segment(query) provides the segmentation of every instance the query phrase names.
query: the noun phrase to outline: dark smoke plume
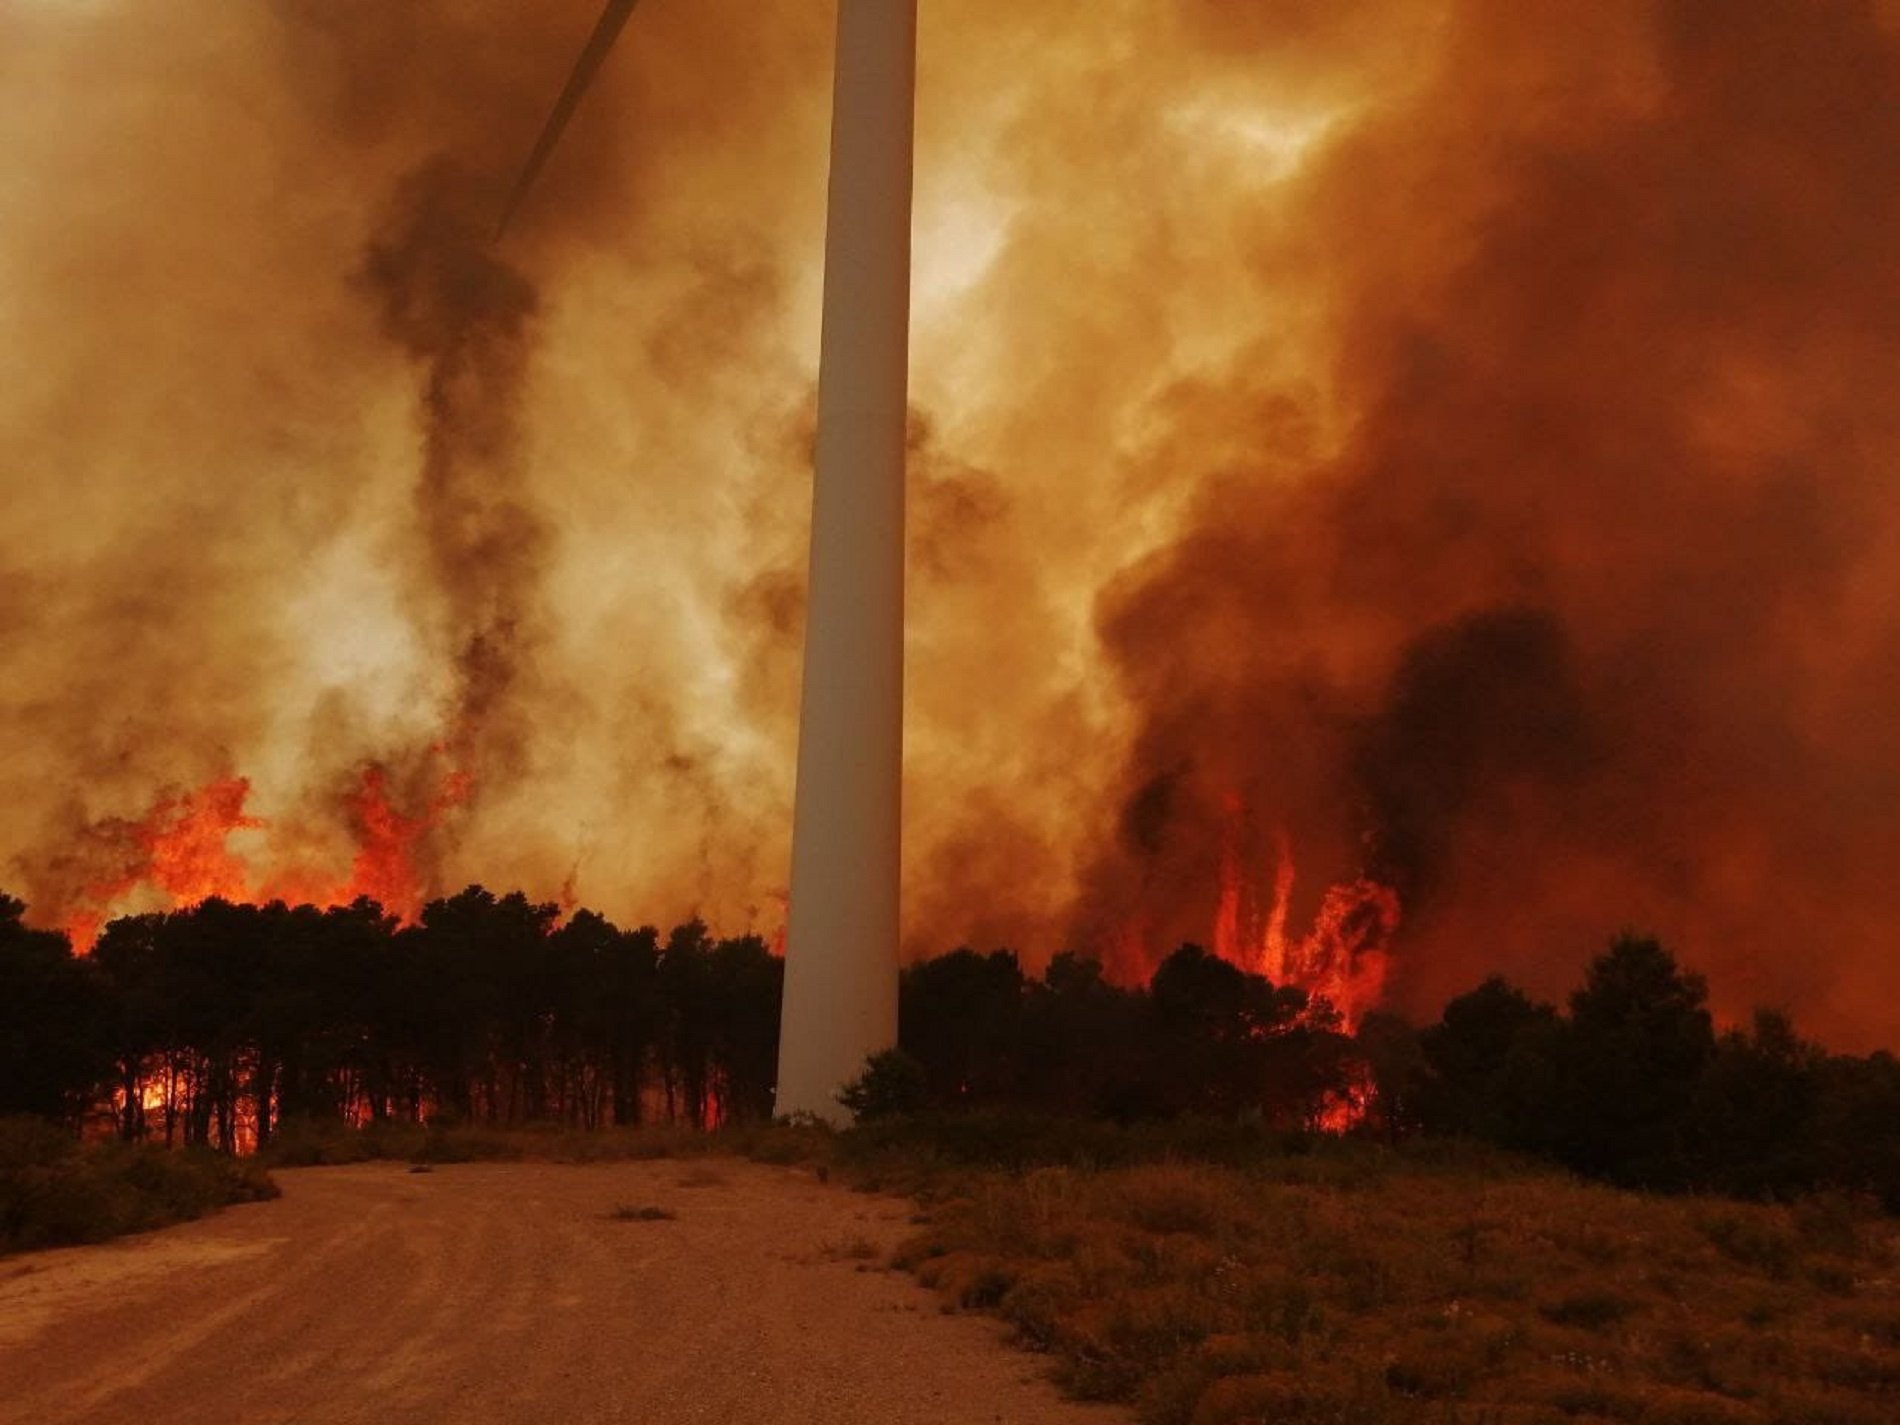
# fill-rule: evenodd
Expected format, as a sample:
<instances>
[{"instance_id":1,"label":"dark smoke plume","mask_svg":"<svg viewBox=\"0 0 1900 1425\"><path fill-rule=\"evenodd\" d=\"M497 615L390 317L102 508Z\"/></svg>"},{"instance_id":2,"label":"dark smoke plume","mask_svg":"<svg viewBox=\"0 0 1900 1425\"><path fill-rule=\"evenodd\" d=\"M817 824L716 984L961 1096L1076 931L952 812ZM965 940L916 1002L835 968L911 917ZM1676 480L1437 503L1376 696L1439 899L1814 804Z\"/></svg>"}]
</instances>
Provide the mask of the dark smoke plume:
<instances>
[{"instance_id":1,"label":"dark smoke plume","mask_svg":"<svg viewBox=\"0 0 1900 1425\"><path fill-rule=\"evenodd\" d=\"M486 224L495 192L440 160L402 183L388 228L371 241L361 278L377 302L384 329L422 367L424 428L416 508L429 562L429 588L441 598L455 676L454 703L448 719L450 756L481 780L517 777L526 768L533 723L520 697L545 621L539 582L550 542L543 518L533 505L522 465L521 420L538 300L532 284L489 246Z\"/></svg>"},{"instance_id":2,"label":"dark smoke plume","mask_svg":"<svg viewBox=\"0 0 1900 1425\"><path fill-rule=\"evenodd\" d=\"M1900 149L1900 44L1874 7L1860 3L1712 5L1671 0L1593 15L1545 3L1452 5L1443 50L1414 89L1341 136L1299 193L1308 218L1293 243L1261 248L1262 271L1334 293L1332 382L1348 418L1335 452L1259 449L1200 478L1197 506L1180 538L1109 593L1100 625L1139 720L1125 779L1126 833L1096 874L1100 922L1157 914L1176 936L1208 918L1212 808L1228 788L1293 832L1331 876L1362 865L1394 883L1408 902L1400 984L1419 1006L1498 965L1546 989L1620 923L1650 925L1759 999L1795 1003L1838 1033L1893 1038L1895 880L1882 870L1900 839L1900 738L1874 731L1899 688L1892 499L1900 345L1900 266L1882 254L1900 218L1890 156ZM1284 395L1235 368L1210 384L1224 402L1267 410ZM1290 489L1272 468L1284 458L1309 464Z\"/></svg>"}]
</instances>

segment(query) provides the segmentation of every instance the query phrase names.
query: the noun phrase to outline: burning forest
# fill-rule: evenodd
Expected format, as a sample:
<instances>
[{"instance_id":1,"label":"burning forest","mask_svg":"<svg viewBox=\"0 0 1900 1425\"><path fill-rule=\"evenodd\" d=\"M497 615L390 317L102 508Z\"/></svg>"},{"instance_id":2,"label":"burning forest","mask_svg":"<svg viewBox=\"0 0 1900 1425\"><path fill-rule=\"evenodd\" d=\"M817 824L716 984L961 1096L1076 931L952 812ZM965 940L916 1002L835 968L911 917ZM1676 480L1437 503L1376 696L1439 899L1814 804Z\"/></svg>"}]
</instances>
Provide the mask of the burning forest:
<instances>
[{"instance_id":1,"label":"burning forest","mask_svg":"<svg viewBox=\"0 0 1900 1425\"><path fill-rule=\"evenodd\" d=\"M1710 977L1722 1021L1776 1005L1843 1050L1896 1041L1900 837L1900 573L1890 475L1900 454L1900 186L1900 12L1884 0L1648 0L1587 10L1536 0L1120 0L1078 7L971 2L926 14L921 75L906 792L906 956L1008 944L1037 970L1070 951L1139 986L1184 942L1327 1003L1351 1032L1382 1008L1424 1017L1492 971L1552 996L1624 925L1652 929ZM84 948L113 920L219 901L344 907L368 896L401 922L472 882L770 940L783 921L813 412L830 15L789 2L649 3L504 242L493 231L548 94L595 15L591 0L542 4L26 4L1 12L0 457L14 520L0 563L0 883Z\"/></svg>"}]
</instances>

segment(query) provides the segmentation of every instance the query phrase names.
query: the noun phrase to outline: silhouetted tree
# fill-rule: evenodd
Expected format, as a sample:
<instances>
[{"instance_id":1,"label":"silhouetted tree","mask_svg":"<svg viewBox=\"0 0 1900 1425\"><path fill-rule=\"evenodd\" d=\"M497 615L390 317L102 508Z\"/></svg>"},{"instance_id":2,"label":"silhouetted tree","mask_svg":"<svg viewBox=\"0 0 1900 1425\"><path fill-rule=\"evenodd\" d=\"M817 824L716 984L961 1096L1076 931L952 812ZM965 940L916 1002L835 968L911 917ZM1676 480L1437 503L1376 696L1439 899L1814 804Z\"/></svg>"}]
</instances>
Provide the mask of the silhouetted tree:
<instances>
[{"instance_id":1,"label":"silhouetted tree","mask_svg":"<svg viewBox=\"0 0 1900 1425\"><path fill-rule=\"evenodd\" d=\"M725 1118L736 1121L768 1119L772 1116L779 1041L779 1025L784 965L757 935L719 941L712 951L709 966L709 994L713 1012L709 1051Z\"/></svg>"},{"instance_id":2,"label":"silhouetted tree","mask_svg":"<svg viewBox=\"0 0 1900 1425\"><path fill-rule=\"evenodd\" d=\"M1026 981L1013 951L999 950L985 956L965 947L946 955L909 966L900 977L899 1042L923 1069L930 1102L945 1107L1005 1101L1015 1096L1017 1051Z\"/></svg>"},{"instance_id":3,"label":"silhouetted tree","mask_svg":"<svg viewBox=\"0 0 1900 1425\"><path fill-rule=\"evenodd\" d=\"M1369 1074L1373 1093L1368 1123L1391 1143L1421 1126L1421 1098L1426 1092L1428 1064L1418 1030L1397 1014L1376 1011L1365 1015L1354 1038L1355 1047Z\"/></svg>"},{"instance_id":4,"label":"silhouetted tree","mask_svg":"<svg viewBox=\"0 0 1900 1425\"><path fill-rule=\"evenodd\" d=\"M1816 1175L1822 1185L1875 1196L1889 1212L1900 1213L1900 1060L1891 1052L1881 1051L1862 1058L1839 1056L1826 1060L1817 1070L1820 1087L1817 1121Z\"/></svg>"},{"instance_id":5,"label":"silhouetted tree","mask_svg":"<svg viewBox=\"0 0 1900 1425\"><path fill-rule=\"evenodd\" d=\"M1749 1028L1722 1034L1708 1062L1694 1100L1696 1176L1699 1185L1734 1195L1782 1198L1812 1186L1816 1170L1817 1112L1825 1054L1800 1039L1786 1015L1762 1010Z\"/></svg>"},{"instance_id":6,"label":"silhouetted tree","mask_svg":"<svg viewBox=\"0 0 1900 1425\"><path fill-rule=\"evenodd\" d=\"M1420 1119L1433 1132L1471 1136L1515 1149L1540 1150L1550 1147L1558 1082L1562 1024L1553 1006L1535 1002L1500 976L1492 976L1475 989L1448 1002L1439 1023L1422 1032L1419 1043L1428 1073L1417 1094Z\"/></svg>"},{"instance_id":7,"label":"silhouetted tree","mask_svg":"<svg viewBox=\"0 0 1900 1425\"><path fill-rule=\"evenodd\" d=\"M1560 1105L1556 1146L1559 1156L1581 1171L1640 1186L1675 1187L1694 1181L1695 1096L1716 1047L1705 984L1699 975L1683 971L1656 940L1624 934L1587 969L1585 985L1571 996L1567 1030L1560 1040Z\"/></svg>"},{"instance_id":8,"label":"silhouetted tree","mask_svg":"<svg viewBox=\"0 0 1900 1425\"><path fill-rule=\"evenodd\" d=\"M1052 1112L1132 1119L1147 1110L1151 1091L1140 1047L1146 1027L1146 995L1107 984L1100 962L1065 952L1052 959L1040 983L1026 984L1018 1046L1018 1083L1026 1101Z\"/></svg>"},{"instance_id":9,"label":"silhouetted tree","mask_svg":"<svg viewBox=\"0 0 1900 1425\"><path fill-rule=\"evenodd\" d=\"M705 925L697 920L675 928L669 935L657 966L656 985L664 1016L659 1044L661 1073L670 1117L698 1126L708 1123L708 1093L712 1079L712 1050L717 1014L712 966L713 943Z\"/></svg>"},{"instance_id":10,"label":"silhouetted tree","mask_svg":"<svg viewBox=\"0 0 1900 1425\"><path fill-rule=\"evenodd\" d=\"M1279 1116L1311 1106L1306 1084L1311 1058L1310 1036L1290 1037L1307 1005L1305 994L1295 989L1278 990L1265 978L1247 973L1196 945L1186 944L1163 961L1151 979L1148 993L1150 1032L1148 1070L1155 1094L1154 1107L1164 1113L1196 1112L1228 1117L1249 1109L1270 1111Z\"/></svg>"},{"instance_id":11,"label":"silhouetted tree","mask_svg":"<svg viewBox=\"0 0 1900 1425\"><path fill-rule=\"evenodd\" d=\"M22 924L23 903L0 895L0 1114L34 1115L76 1125L113 1067L105 1042L108 1002L85 963L75 960L64 935L29 929Z\"/></svg>"},{"instance_id":12,"label":"silhouetted tree","mask_svg":"<svg viewBox=\"0 0 1900 1425\"><path fill-rule=\"evenodd\" d=\"M239 1149L296 1118L346 1122L439 1115L500 1124L637 1122L652 1099L675 1121L703 1126L772 1112L782 965L756 936L715 940L701 923L626 931L586 910L561 925L556 907L473 887L423 907L419 924L402 929L371 901L342 909L221 903L112 921L88 958L75 958L63 936L26 929L20 903L0 896L0 1108L75 1124L109 1110L126 1138ZM1369 1128L1394 1137L1415 1127L1549 1154L1581 1171L1629 1184L1780 1197L1821 1187L1874 1196L1900 1212L1900 1065L1891 1054L1828 1056L1776 1013L1716 1038L1702 985L1653 940L1621 936L1591 966L1564 1015L1496 977L1448 1003L1439 1022L1416 1034L1392 1015L1370 1014L1349 1039L1329 1006L1186 945L1162 962L1146 988L1109 985L1096 961L1060 954L1038 980L1009 952L960 951L908 968L901 977L901 1053L890 1056L878 1098L946 1109L1019 1106L1067 1114L1256 1116L1289 1128L1345 1119L1370 1096Z\"/></svg>"}]
</instances>

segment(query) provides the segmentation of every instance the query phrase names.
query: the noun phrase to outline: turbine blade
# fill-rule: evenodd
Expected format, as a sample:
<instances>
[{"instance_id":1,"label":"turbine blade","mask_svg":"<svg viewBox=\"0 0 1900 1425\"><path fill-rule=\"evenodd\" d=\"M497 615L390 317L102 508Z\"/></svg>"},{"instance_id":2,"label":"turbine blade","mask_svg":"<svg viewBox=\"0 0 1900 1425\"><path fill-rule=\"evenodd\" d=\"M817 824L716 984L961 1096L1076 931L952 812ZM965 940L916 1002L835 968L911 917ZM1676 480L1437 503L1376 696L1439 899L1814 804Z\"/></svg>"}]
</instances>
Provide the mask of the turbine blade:
<instances>
[{"instance_id":1,"label":"turbine blade","mask_svg":"<svg viewBox=\"0 0 1900 1425\"><path fill-rule=\"evenodd\" d=\"M498 242L533 187L578 106L637 5L638 0L608 0L605 8L548 119L507 202L495 232Z\"/></svg>"}]
</instances>

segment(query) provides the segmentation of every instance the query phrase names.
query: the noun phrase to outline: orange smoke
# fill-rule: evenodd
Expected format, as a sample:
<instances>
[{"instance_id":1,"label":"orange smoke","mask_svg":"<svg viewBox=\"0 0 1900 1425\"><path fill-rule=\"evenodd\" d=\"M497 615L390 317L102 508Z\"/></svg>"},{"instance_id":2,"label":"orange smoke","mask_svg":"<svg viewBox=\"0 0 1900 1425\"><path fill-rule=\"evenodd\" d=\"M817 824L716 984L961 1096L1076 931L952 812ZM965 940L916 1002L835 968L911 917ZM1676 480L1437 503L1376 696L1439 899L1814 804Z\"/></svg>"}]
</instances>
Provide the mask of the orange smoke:
<instances>
[{"instance_id":1,"label":"orange smoke","mask_svg":"<svg viewBox=\"0 0 1900 1425\"><path fill-rule=\"evenodd\" d=\"M1900 504L1896 506L1900 24L1889 0L1642 0L1592 7L1547 0L1107 0L1081 7L970 0L928 9L922 34L905 830L907 955L973 945L1093 950L1134 981L1183 941L1213 941L1356 1014L1378 999L1420 1016L1493 970L1557 995L1621 925L1651 928L1709 978L1726 1017L1775 1003L1842 1048L1900 1040L1899 889L1888 848L1900 844ZM13 535L0 550L0 877L42 919L100 913L78 892L128 882L110 904L164 903L242 872L258 895L307 866L315 894L360 881L399 901L480 880L640 919L739 924L786 875L802 623L832 11L797 0L642 5L503 246L486 243L520 162L599 12L598 0L0 5L0 311L0 459ZM172 893L124 826L150 824L161 787L206 787L239 770L255 825L209 830ZM474 782L428 832L439 783L406 772L434 744ZM388 819L337 790L381 764Z\"/></svg>"}]
</instances>

